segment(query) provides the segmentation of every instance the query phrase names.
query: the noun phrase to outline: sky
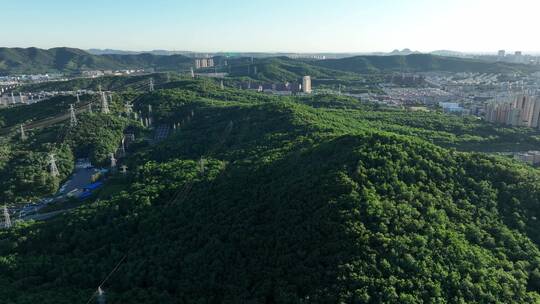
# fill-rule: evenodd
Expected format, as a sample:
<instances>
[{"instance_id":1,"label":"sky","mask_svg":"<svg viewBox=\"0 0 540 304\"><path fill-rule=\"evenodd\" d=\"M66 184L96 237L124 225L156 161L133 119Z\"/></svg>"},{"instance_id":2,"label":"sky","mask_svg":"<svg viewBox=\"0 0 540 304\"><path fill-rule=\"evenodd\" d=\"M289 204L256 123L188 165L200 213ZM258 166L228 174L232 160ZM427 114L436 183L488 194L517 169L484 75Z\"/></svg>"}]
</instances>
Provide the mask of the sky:
<instances>
[{"instance_id":1,"label":"sky","mask_svg":"<svg viewBox=\"0 0 540 304\"><path fill-rule=\"evenodd\" d=\"M540 41L538 33L540 0L305 0L73 0L0 0L2 15L0 19L0 47L32 47L48 48L62 46L81 48L104 48L141 51L159 49L205 52L359 52L389 51L406 48L419 51L450 50L469 52L495 52L501 48L509 51L540 52Z\"/></svg>"}]
</instances>

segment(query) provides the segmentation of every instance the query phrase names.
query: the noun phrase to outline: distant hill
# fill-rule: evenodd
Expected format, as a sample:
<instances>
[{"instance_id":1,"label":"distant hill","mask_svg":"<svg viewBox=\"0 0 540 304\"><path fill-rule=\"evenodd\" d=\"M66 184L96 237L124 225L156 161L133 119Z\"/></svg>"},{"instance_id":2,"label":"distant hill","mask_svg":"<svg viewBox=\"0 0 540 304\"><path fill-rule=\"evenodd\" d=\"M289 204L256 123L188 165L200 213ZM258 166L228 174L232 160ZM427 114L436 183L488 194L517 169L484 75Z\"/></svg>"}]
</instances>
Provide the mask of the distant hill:
<instances>
[{"instance_id":1,"label":"distant hill","mask_svg":"<svg viewBox=\"0 0 540 304\"><path fill-rule=\"evenodd\" d=\"M311 75L315 77L343 77L355 73L373 73L402 71L410 72L444 71L455 72L508 73L521 72L525 73L538 71L538 67L506 63L492 63L472 59L436 56L429 54L412 54L406 56L402 55L386 56L359 56L336 59L321 60L301 59L293 59L283 56L279 57L257 58L253 60L249 57L227 58L229 65L225 71L233 76L239 77L248 76L255 79L279 81L293 80L304 75ZM193 64L193 59L180 54L166 55L158 55L146 53L136 54L109 54L95 55L79 49L62 47L45 50L37 48L0 48L0 75L15 74L50 73L58 72L73 73L83 70L110 69L152 68L158 71L173 71L188 70ZM410 51L405 49L399 53Z\"/></svg>"},{"instance_id":2,"label":"distant hill","mask_svg":"<svg viewBox=\"0 0 540 304\"><path fill-rule=\"evenodd\" d=\"M348 75L347 72L335 70L311 64L312 61L306 61L293 59L286 57L273 57L271 58L254 59L253 62L249 58L244 58L233 60L229 60L230 65L228 69L230 76L237 77L251 77L249 78L265 81L294 81L306 75L310 75L315 78L344 77Z\"/></svg>"},{"instance_id":3,"label":"distant hill","mask_svg":"<svg viewBox=\"0 0 540 304\"><path fill-rule=\"evenodd\" d=\"M131 54L121 55L117 54L97 55L93 55L85 51L78 49L61 47L46 50L35 48L0 48L0 74L20 74L41 73L64 72L77 72L82 70L105 69L146 68L153 68L157 70L175 70L188 68L192 63L191 59L182 55L160 56L149 54Z\"/></svg>"},{"instance_id":4,"label":"distant hill","mask_svg":"<svg viewBox=\"0 0 540 304\"><path fill-rule=\"evenodd\" d=\"M463 58L445 57L428 54L413 54L406 56L361 56L339 59L333 59L313 62L313 65L321 67L343 71L359 73L388 72L395 72L399 71L408 72L425 72L433 71L466 72L493 73L533 72L540 70L536 67L518 64L502 63L490 63L483 61Z\"/></svg>"}]
</instances>

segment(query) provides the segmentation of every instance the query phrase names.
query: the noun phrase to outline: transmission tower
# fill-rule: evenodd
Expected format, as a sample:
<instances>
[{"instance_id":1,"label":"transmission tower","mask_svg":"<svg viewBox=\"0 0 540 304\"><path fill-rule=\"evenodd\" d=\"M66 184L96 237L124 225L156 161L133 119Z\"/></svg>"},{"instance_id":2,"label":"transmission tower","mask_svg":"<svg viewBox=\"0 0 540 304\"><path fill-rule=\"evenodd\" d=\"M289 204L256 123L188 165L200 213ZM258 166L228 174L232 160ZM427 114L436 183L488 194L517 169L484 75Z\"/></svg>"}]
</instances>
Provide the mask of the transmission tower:
<instances>
[{"instance_id":1,"label":"transmission tower","mask_svg":"<svg viewBox=\"0 0 540 304\"><path fill-rule=\"evenodd\" d=\"M119 168L121 168L121 173L124 175L128 174L127 173L127 169L129 168L125 165L123 165Z\"/></svg>"},{"instance_id":2,"label":"transmission tower","mask_svg":"<svg viewBox=\"0 0 540 304\"><path fill-rule=\"evenodd\" d=\"M7 229L11 228L12 224L11 223L10 215L8 209L6 205L4 205L3 210L3 218L4 216L3 228Z\"/></svg>"},{"instance_id":3,"label":"transmission tower","mask_svg":"<svg viewBox=\"0 0 540 304\"><path fill-rule=\"evenodd\" d=\"M55 155L53 154L49 154L49 155L50 173L52 177L58 177L60 174L58 168L56 164Z\"/></svg>"},{"instance_id":4,"label":"transmission tower","mask_svg":"<svg viewBox=\"0 0 540 304\"><path fill-rule=\"evenodd\" d=\"M70 127L76 127L78 123L77 120L75 113L74 107L73 104L70 104Z\"/></svg>"},{"instance_id":5,"label":"transmission tower","mask_svg":"<svg viewBox=\"0 0 540 304\"><path fill-rule=\"evenodd\" d=\"M195 75L193 67L191 69L191 77L194 78L195 78Z\"/></svg>"},{"instance_id":6,"label":"transmission tower","mask_svg":"<svg viewBox=\"0 0 540 304\"><path fill-rule=\"evenodd\" d=\"M97 297L97 303L100 304L106 304L106 298L105 293L100 286L99 288L98 286Z\"/></svg>"},{"instance_id":7,"label":"transmission tower","mask_svg":"<svg viewBox=\"0 0 540 304\"><path fill-rule=\"evenodd\" d=\"M131 114L133 110L133 105L129 103L129 101L125 103L124 108L125 106L125 111L127 114Z\"/></svg>"},{"instance_id":8,"label":"transmission tower","mask_svg":"<svg viewBox=\"0 0 540 304\"><path fill-rule=\"evenodd\" d=\"M88 112L90 113L94 112L92 110L92 104L90 104L92 103L88 104Z\"/></svg>"},{"instance_id":9,"label":"transmission tower","mask_svg":"<svg viewBox=\"0 0 540 304\"><path fill-rule=\"evenodd\" d=\"M110 159L111 165L110 165L112 169L116 168L117 164L117 161L114 155L114 153L110 153Z\"/></svg>"},{"instance_id":10,"label":"transmission tower","mask_svg":"<svg viewBox=\"0 0 540 304\"><path fill-rule=\"evenodd\" d=\"M102 101L101 108L101 112L105 114L109 114L110 112L108 101L106 96L104 92L102 92L101 95L101 103Z\"/></svg>"},{"instance_id":11,"label":"transmission tower","mask_svg":"<svg viewBox=\"0 0 540 304\"><path fill-rule=\"evenodd\" d=\"M125 157L126 153L126 148L125 139L127 138L123 137L121 143L121 151L122 157Z\"/></svg>"},{"instance_id":12,"label":"transmission tower","mask_svg":"<svg viewBox=\"0 0 540 304\"><path fill-rule=\"evenodd\" d=\"M220 87L223 91L224 87L224 83L222 79L220 83Z\"/></svg>"},{"instance_id":13,"label":"transmission tower","mask_svg":"<svg viewBox=\"0 0 540 304\"><path fill-rule=\"evenodd\" d=\"M80 103L80 96L78 91L77 90L76 95L77 103Z\"/></svg>"},{"instance_id":14,"label":"transmission tower","mask_svg":"<svg viewBox=\"0 0 540 304\"><path fill-rule=\"evenodd\" d=\"M153 78L150 78L149 83L149 91L152 92L154 91L154 82Z\"/></svg>"},{"instance_id":15,"label":"transmission tower","mask_svg":"<svg viewBox=\"0 0 540 304\"><path fill-rule=\"evenodd\" d=\"M205 159L201 157L199 161L199 170L201 174L204 174L205 170Z\"/></svg>"},{"instance_id":16,"label":"transmission tower","mask_svg":"<svg viewBox=\"0 0 540 304\"><path fill-rule=\"evenodd\" d=\"M21 141L25 141L27 138L27 136L24 129L24 125L22 123L20 126L20 133Z\"/></svg>"}]
</instances>

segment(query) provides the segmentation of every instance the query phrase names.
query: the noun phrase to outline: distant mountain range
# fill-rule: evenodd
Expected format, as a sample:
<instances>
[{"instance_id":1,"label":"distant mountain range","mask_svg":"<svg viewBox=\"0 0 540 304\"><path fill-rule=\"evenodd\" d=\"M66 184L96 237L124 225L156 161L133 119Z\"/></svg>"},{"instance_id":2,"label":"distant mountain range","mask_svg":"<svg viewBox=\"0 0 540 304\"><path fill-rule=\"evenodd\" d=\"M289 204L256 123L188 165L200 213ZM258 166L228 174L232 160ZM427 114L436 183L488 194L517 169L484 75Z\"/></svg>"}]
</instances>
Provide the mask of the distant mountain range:
<instances>
[{"instance_id":1,"label":"distant mountain range","mask_svg":"<svg viewBox=\"0 0 540 304\"><path fill-rule=\"evenodd\" d=\"M222 54L216 59L227 59L230 65L224 70L235 76L245 76L268 80L285 80L304 75L309 75L325 77L339 77L345 73L415 72L441 71L458 72L489 72L498 73L531 72L538 71L538 67L506 63L496 63L465 58L436 56L431 54L422 54L406 49L401 51L397 50L383 56L365 55L334 59L320 60L306 58L292 59L286 56L276 57L275 54L266 58L257 57L254 62L246 53L230 55ZM15 74L27 74L59 72L64 73L76 73L84 70L109 69L113 70L143 68L158 71L186 71L193 66L193 57L180 54L166 55L168 51L152 51L155 53L130 53L118 54L113 50L108 50L112 53L96 55L79 49L61 47L46 50L35 48L0 48L0 75ZM451 51L438 51L440 55Z\"/></svg>"}]
</instances>

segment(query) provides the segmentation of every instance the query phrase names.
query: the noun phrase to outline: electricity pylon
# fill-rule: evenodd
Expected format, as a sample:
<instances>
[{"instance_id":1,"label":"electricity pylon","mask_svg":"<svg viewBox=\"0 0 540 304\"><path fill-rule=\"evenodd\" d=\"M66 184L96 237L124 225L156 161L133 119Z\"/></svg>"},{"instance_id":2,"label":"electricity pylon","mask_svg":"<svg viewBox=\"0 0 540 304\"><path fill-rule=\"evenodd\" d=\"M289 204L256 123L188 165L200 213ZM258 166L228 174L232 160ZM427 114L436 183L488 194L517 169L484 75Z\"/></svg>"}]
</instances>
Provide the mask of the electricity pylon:
<instances>
[{"instance_id":1,"label":"electricity pylon","mask_svg":"<svg viewBox=\"0 0 540 304\"><path fill-rule=\"evenodd\" d=\"M191 78L195 78L195 75L193 67L191 67Z\"/></svg>"},{"instance_id":2,"label":"electricity pylon","mask_svg":"<svg viewBox=\"0 0 540 304\"><path fill-rule=\"evenodd\" d=\"M55 155L53 154L49 154L49 155L50 173L52 177L58 177L60 174L58 168L56 164Z\"/></svg>"},{"instance_id":3,"label":"electricity pylon","mask_svg":"<svg viewBox=\"0 0 540 304\"><path fill-rule=\"evenodd\" d=\"M205 159L201 157L199 161L199 170L201 174L204 174L205 170Z\"/></svg>"},{"instance_id":4,"label":"electricity pylon","mask_svg":"<svg viewBox=\"0 0 540 304\"><path fill-rule=\"evenodd\" d=\"M105 293L100 286L99 288L98 286L97 297L97 303L100 304L106 304L106 300Z\"/></svg>"},{"instance_id":5,"label":"electricity pylon","mask_svg":"<svg viewBox=\"0 0 540 304\"><path fill-rule=\"evenodd\" d=\"M78 91L77 90L76 95L77 103L80 103L80 96Z\"/></svg>"},{"instance_id":6,"label":"electricity pylon","mask_svg":"<svg viewBox=\"0 0 540 304\"><path fill-rule=\"evenodd\" d=\"M121 143L121 151L122 157L125 157L126 153L126 148L125 139L127 138L123 137Z\"/></svg>"},{"instance_id":7,"label":"electricity pylon","mask_svg":"<svg viewBox=\"0 0 540 304\"><path fill-rule=\"evenodd\" d=\"M110 112L108 101L106 96L104 92L102 92L101 95L101 112L104 114L109 114Z\"/></svg>"},{"instance_id":8,"label":"electricity pylon","mask_svg":"<svg viewBox=\"0 0 540 304\"><path fill-rule=\"evenodd\" d=\"M72 128L77 126L78 122L76 117L74 108L73 104L70 104L70 127L72 127Z\"/></svg>"},{"instance_id":9,"label":"electricity pylon","mask_svg":"<svg viewBox=\"0 0 540 304\"><path fill-rule=\"evenodd\" d=\"M110 165L112 169L116 168L117 164L117 161L114 155L114 153L110 153L110 159L111 165Z\"/></svg>"},{"instance_id":10,"label":"electricity pylon","mask_svg":"<svg viewBox=\"0 0 540 304\"><path fill-rule=\"evenodd\" d=\"M8 209L6 205L4 205L3 210L3 218L4 216L3 228L8 229L12 226L10 217Z\"/></svg>"},{"instance_id":11,"label":"electricity pylon","mask_svg":"<svg viewBox=\"0 0 540 304\"><path fill-rule=\"evenodd\" d=\"M152 92L154 91L154 82L153 78L150 78L149 83L149 91Z\"/></svg>"},{"instance_id":12,"label":"electricity pylon","mask_svg":"<svg viewBox=\"0 0 540 304\"><path fill-rule=\"evenodd\" d=\"M124 108L125 106L125 111L127 114L131 114L133 110L133 106L129 101L125 103Z\"/></svg>"},{"instance_id":13,"label":"electricity pylon","mask_svg":"<svg viewBox=\"0 0 540 304\"><path fill-rule=\"evenodd\" d=\"M24 125L22 123L20 126L20 133L21 141L25 141L27 138L27 136L24 129Z\"/></svg>"}]
</instances>

